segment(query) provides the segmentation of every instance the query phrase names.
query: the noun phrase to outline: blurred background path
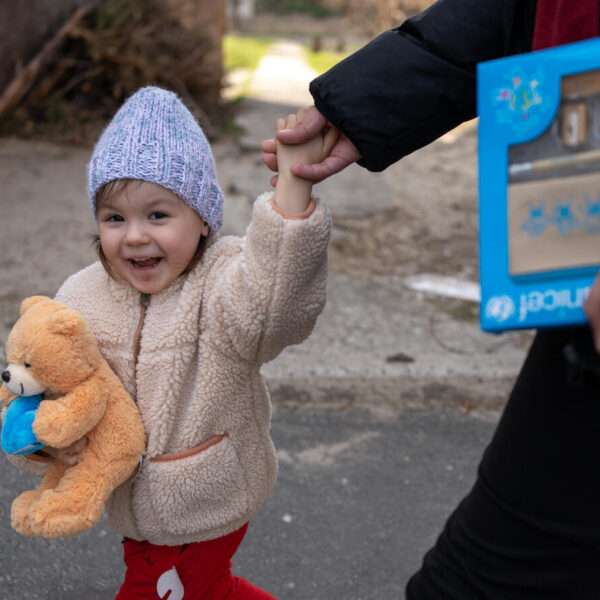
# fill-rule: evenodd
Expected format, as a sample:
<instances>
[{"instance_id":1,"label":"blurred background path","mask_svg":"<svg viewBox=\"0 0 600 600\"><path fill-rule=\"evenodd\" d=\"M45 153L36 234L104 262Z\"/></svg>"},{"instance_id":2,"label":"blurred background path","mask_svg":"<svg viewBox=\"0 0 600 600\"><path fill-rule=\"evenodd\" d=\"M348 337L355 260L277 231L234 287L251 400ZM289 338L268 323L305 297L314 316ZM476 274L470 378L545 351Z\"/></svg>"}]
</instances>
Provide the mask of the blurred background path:
<instances>
[{"instance_id":1,"label":"blurred background path","mask_svg":"<svg viewBox=\"0 0 600 600\"><path fill-rule=\"evenodd\" d=\"M308 65L303 46L291 40L280 39L269 46L267 51L260 61L252 76L247 95L275 104L287 104L303 106L312 104L312 97L308 90L308 83L319 74Z\"/></svg>"}]
</instances>

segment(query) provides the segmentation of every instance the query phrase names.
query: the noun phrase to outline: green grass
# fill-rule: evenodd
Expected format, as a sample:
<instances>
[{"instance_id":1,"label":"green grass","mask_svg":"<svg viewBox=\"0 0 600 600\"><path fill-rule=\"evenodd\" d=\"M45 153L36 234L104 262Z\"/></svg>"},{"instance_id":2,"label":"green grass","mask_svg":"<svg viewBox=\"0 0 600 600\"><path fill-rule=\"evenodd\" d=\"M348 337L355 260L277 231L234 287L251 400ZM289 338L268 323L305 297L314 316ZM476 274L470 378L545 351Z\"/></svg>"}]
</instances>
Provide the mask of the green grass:
<instances>
[{"instance_id":1,"label":"green grass","mask_svg":"<svg viewBox=\"0 0 600 600\"><path fill-rule=\"evenodd\" d=\"M258 0L257 5L258 12L270 12L282 15L294 14L303 14L311 16L315 18L319 18L331 16L340 12L328 6L321 0Z\"/></svg>"},{"instance_id":2,"label":"green grass","mask_svg":"<svg viewBox=\"0 0 600 600\"><path fill-rule=\"evenodd\" d=\"M327 71L349 55L352 51L344 52L324 51L314 52L309 48L305 48L307 60L311 68L315 70L319 75Z\"/></svg>"},{"instance_id":3,"label":"green grass","mask_svg":"<svg viewBox=\"0 0 600 600\"><path fill-rule=\"evenodd\" d=\"M271 38L249 37L226 35L223 41L224 65L226 72L235 69L245 69L254 70L267 49L273 42Z\"/></svg>"}]
</instances>

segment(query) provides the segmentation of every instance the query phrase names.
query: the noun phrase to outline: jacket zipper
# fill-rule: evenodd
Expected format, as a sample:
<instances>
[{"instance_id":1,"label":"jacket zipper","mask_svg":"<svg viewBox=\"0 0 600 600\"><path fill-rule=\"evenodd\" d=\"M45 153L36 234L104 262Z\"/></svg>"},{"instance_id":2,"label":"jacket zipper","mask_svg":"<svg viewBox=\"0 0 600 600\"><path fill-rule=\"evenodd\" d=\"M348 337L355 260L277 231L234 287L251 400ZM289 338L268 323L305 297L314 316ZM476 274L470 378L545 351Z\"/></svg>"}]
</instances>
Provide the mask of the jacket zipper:
<instances>
[{"instance_id":1,"label":"jacket zipper","mask_svg":"<svg viewBox=\"0 0 600 600\"><path fill-rule=\"evenodd\" d=\"M229 437L229 432L223 434L214 436L202 444L189 450L178 453L169 453L157 456L150 459L151 462L162 462L175 460L199 453L218 443L225 437ZM151 298L149 294L142 293L140 297L140 314L134 338L134 370L136 369L141 345L142 330L147 310ZM146 455L140 455L140 462L139 467L134 479L141 470L146 460Z\"/></svg>"},{"instance_id":2,"label":"jacket zipper","mask_svg":"<svg viewBox=\"0 0 600 600\"><path fill-rule=\"evenodd\" d=\"M140 315L137 328L134 337L134 370L137 365L141 344L141 335L145 317L147 309L149 305L150 301L150 295L148 294L142 293L140 297Z\"/></svg>"},{"instance_id":3,"label":"jacket zipper","mask_svg":"<svg viewBox=\"0 0 600 600\"><path fill-rule=\"evenodd\" d=\"M140 297L140 314L137 327L134 336L134 345L133 349L134 355L134 378L137 388L137 366L141 343L141 335L147 309L150 303L150 295L148 294L142 293ZM131 482L135 480L142 469L144 465L146 453L140 454L138 470L137 471ZM135 401L137 405L137 400L135 400Z\"/></svg>"}]
</instances>

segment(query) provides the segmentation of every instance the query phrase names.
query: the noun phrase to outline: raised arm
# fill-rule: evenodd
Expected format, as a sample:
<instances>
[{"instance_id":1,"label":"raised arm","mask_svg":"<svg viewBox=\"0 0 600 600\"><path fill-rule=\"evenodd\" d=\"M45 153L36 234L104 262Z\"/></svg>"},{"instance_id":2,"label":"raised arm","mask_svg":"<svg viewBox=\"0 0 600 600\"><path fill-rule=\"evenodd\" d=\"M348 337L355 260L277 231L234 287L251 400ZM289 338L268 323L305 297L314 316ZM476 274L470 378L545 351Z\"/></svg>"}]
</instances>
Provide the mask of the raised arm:
<instances>
[{"instance_id":1,"label":"raised arm","mask_svg":"<svg viewBox=\"0 0 600 600\"><path fill-rule=\"evenodd\" d=\"M252 220L241 245L241 251L219 270L215 270L206 286L206 307L203 318L206 327L220 327L219 335L214 338L218 343L226 343L228 352L234 351L246 360L262 363L272 359L287 345L298 343L309 335L325 303L327 264L327 250L330 228L330 216L325 207L311 196L312 182L296 177L291 171L291 166L298 161L320 161L329 153L338 136L337 129L329 127L323 130L303 144L289 145L278 142L279 165L280 173L274 194L264 193L255 203ZM295 128L303 123L305 111L301 110L296 114L277 121L276 130Z\"/></svg>"}]
</instances>

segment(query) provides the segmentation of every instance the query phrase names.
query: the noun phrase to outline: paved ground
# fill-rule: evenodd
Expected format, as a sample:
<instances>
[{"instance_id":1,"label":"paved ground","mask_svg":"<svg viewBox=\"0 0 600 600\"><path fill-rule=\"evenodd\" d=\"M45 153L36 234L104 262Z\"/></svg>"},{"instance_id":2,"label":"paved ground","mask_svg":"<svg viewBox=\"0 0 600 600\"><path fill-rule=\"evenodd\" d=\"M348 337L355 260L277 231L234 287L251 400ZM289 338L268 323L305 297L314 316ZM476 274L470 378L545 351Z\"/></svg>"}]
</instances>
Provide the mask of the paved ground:
<instances>
[{"instance_id":1,"label":"paved ground","mask_svg":"<svg viewBox=\"0 0 600 600\"><path fill-rule=\"evenodd\" d=\"M472 124L418 152L378 176L354 166L316 188L331 207L334 218L328 305L308 343L289 349L264 369L274 400L273 436L279 451L281 475L273 495L255 519L236 561L239 571L280 598L326 600L339 597L365 600L402 597L402 588L458 499L469 489L482 450L492 434L501 407L531 337L527 333L492 336L479 332L474 303L415 291L406 285L406 277L434 273L476 282L476 133ZM85 201L84 169L91 150L0 138L0 344L4 342L23 296L39 293L53 294L65 276L94 260L88 239L93 227ZM8 515L11 499L34 483L3 462L0 492L0 531L6 541L0 554L0 599L110 600L122 575L120 540L102 524L89 533L70 540L47 541L23 539L9 529ZM286 73L300 72L302 83L280 85L291 93L276 96L271 85L279 79L261 66L251 87L255 96L241 103L237 123L246 130L238 143L223 139L214 146L221 184L227 196L225 233L243 234L254 196L268 187L269 175L261 164L258 142L271 134L275 118L307 103L304 86L313 75L304 67L287 68L282 56L298 62L298 49L282 43L266 59Z\"/></svg>"},{"instance_id":2,"label":"paved ground","mask_svg":"<svg viewBox=\"0 0 600 600\"><path fill-rule=\"evenodd\" d=\"M366 410L338 411L278 409L274 413L273 432L280 463L280 478L272 495L252 522L248 534L235 559L235 571L273 593L280 600L329 600L336 598L371 600L403 597L404 584L435 537L448 512L471 485L478 457L495 424L486 419L465 416L454 410L411 409L381 413ZM0 599L7 600L110 600L115 595L123 574L120 540L102 523L88 533L66 540L24 539L9 528L9 505L16 492L34 484L34 478L24 478L2 458L3 484L0 493L0 532L5 542L0 557Z\"/></svg>"}]
</instances>

